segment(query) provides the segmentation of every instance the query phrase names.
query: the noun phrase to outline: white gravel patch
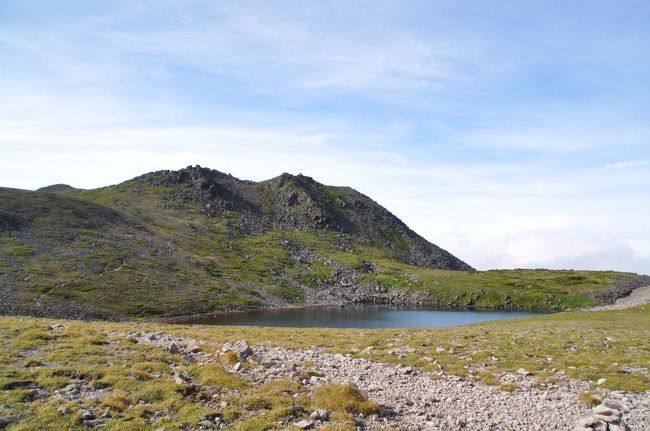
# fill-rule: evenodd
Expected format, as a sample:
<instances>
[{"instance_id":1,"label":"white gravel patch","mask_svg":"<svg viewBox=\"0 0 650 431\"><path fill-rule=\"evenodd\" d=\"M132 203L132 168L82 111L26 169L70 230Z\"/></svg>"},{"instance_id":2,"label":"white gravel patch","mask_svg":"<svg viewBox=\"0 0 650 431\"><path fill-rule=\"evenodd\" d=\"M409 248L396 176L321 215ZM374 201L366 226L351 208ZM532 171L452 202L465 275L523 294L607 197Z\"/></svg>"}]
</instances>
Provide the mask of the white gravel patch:
<instances>
[{"instance_id":1,"label":"white gravel patch","mask_svg":"<svg viewBox=\"0 0 650 431\"><path fill-rule=\"evenodd\" d=\"M588 423L595 413L580 401L580 394L591 389L591 384L562 377L557 383L547 386L538 385L534 376L522 374L505 374L501 380L520 386L513 392L505 392L496 387L446 374L425 372L413 367L406 367L326 352L318 348L308 349L289 349L281 347L252 346L249 367L237 367L231 371L258 384L279 379L294 379L307 386L313 387L330 382L353 384L370 398L382 406L383 415L361 418L362 429L375 430L386 426L404 430L586 430L599 428L575 426L580 423ZM604 396L618 406L622 420L631 430L650 430L650 391L638 394L620 391L602 390ZM164 347L176 342L188 359L199 363L218 362L218 356L181 347L198 345L196 340L157 333L153 340L149 333L133 333L140 341ZM308 361L309 369L323 376L303 379L300 372L301 365ZM611 424L609 429L614 430L617 425Z\"/></svg>"}]
</instances>

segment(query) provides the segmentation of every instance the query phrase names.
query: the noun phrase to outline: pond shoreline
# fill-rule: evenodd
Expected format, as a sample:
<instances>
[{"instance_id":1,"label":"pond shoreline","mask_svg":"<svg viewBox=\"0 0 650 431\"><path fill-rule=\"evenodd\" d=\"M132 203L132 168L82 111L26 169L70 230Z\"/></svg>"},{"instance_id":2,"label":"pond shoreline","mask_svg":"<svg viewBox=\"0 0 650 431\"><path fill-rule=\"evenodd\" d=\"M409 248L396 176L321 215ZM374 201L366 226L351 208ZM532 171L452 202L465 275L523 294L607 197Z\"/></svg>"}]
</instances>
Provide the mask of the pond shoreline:
<instances>
[{"instance_id":1,"label":"pond shoreline","mask_svg":"<svg viewBox=\"0 0 650 431\"><path fill-rule=\"evenodd\" d=\"M175 316L145 318L140 321L175 324L195 324L193 323L184 323L189 320L201 320L218 317L256 312L300 310L332 308L379 307L385 307L397 310L449 311L502 312L526 312L544 314L563 312L593 310L593 311L626 308L626 303L628 307L650 302L650 286L641 286L630 289L617 289L619 294L624 293L620 296L607 298L607 303L584 308L569 309L553 308L517 307L500 306L496 307L442 307L429 304L416 305L402 304L384 304L356 302L346 303L287 306L267 306L215 311L206 313L194 313ZM638 291L643 291L642 299L630 302L629 298L636 297Z\"/></svg>"},{"instance_id":2,"label":"pond shoreline","mask_svg":"<svg viewBox=\"0 0 650 431\"><path fill-rule=\"evenodd\" d=\"M215 311L206 313L197 313L175 316L150 318L140 319L140 321L157 323L180 324L189 324L184 322L188 320L195 320L208 319L212 317L222 317L232 315L237 315L260 312L274 312L304 310L314 309L315 310L333 308L347 309L376 307L377 308L387 308L393 310L416 311L439 311L462 312L490 312L519 313L524 312L528 313L549 314L565 311L573 311L571 310L516 307L480 307L470 308L438 307L431 305L400 305L384 304L362 303L350 303L348 304L325 304L290 306L269 306L241 309Z\"/></svg>"}]
</instances>

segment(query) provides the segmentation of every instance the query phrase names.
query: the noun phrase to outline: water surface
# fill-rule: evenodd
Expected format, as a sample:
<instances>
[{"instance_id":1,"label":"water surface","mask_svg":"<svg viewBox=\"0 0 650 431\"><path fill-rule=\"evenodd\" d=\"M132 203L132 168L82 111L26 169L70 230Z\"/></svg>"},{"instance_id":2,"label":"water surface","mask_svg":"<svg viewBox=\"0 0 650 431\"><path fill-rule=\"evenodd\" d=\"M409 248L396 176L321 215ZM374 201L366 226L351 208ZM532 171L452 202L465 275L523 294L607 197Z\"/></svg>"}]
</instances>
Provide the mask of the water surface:
<instances>
[{"instance_id":1,"label":"water surface","mask_svg":"<svg viewBox=\"0 0 650 431\"><path fill-rule=\"evenodd\" d=\"M519 318L542 314L533 312L489 311L458 311L396 308L383 306L360 306L356 307L313 307L278 310L265 310L192 318L186 320L179 323L196 324L280 327L316 327L339 328L422 328L456 326L492 320L502 320Z\"/></svg>"}]
</instances>

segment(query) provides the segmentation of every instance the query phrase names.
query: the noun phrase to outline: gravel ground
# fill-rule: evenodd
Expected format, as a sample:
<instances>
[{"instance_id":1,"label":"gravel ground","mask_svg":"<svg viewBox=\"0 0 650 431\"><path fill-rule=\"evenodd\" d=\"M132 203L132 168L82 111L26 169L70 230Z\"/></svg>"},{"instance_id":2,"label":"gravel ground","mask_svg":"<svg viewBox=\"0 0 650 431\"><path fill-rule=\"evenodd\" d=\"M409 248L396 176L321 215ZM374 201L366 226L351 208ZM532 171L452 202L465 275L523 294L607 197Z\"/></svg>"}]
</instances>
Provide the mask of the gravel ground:
<instances>
[{"instance_id":1,"label":"gravel ground","mask_svg":"<svg viewBox=\"0 0 650 431\"><path fill-rule=\"evenodd\" d=\"M650 392L638 394L603 390L609 406L616 406L611 416L598 416L578 399L580 394L591 389L588 383L562 378L556 383L549 386L538 386L535 377L524 373L502 375L502 381L516 384L519 388L512 392L505 392L496 387L441 373L420 372L417 368L394 365L325 352L319 349L292 350L280 347L250 346L253 352L246 367L236 366L230 371L259 384L273 380L291 378L309 386L316 386L332 382L353 384L370 398L382 406L382 415L358 418L362 429L376 430L386 426L404 430L588 430L650 430ZM200 363L218 362L218 355L192 351L191 347L197 344L196 340L163 334L133 333L128 335L143 342L167 348L174 342L190 361ZM302 379L300 364L310 363L310 369L321 376ZM239 350L249 346L242 342L225 345L223 350ZM607 429L603 417L612 422Z\"/></svg>"},{"instance_id":2,"label":"gravel ground","mask_svg":"<svg viewBox=\"0 0 650 431\"><path fill-rule=\"evenodd\" d=\"M646 286L633 290L629 296L618 299L614 304L610 305L601 306L593 307L588 309L589 311L610 310L618 310L645 304L650 303L650 286Z\"/></svg>"}]
</instances>

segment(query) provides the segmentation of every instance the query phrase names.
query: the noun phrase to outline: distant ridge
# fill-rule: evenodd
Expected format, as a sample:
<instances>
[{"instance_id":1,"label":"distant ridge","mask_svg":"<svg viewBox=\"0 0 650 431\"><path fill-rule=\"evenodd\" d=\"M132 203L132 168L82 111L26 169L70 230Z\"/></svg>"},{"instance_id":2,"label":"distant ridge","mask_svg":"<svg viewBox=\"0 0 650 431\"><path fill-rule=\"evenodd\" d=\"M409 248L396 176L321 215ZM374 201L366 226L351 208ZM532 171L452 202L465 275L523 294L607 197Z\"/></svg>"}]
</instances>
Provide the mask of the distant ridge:
<instances>
[{"instance_id":1,"label":"distant ridge","mask_svg":"<svg viewBox=\"0 0 650 431\"><path fill-rule=\"evenodd\" d=\"M72 186L65 184L54 184L48 186L42 187L36 190L36 191L45 192L56 192L74 189Z\"/></svg>"}]
</instances>

